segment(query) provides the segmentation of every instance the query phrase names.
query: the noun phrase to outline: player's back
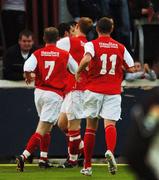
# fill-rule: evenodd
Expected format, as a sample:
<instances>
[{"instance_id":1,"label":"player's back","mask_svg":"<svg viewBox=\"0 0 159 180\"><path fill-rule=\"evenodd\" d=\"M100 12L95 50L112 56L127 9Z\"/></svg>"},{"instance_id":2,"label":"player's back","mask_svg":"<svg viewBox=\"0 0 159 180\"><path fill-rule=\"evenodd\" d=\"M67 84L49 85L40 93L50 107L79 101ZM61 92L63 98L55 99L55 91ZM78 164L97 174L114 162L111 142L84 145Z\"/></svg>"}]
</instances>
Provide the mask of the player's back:
<instances>
[{"instance_id":1,"label":"player's back","mask_svg":"<svg viewBox=\"0 0 159 180\"><path fill-rule=\"evenodd\" d=\"M35 71L36 75L35 81L35 85L36 87L41 89L46 90L54 91L61 95L63 95L63 91L65 84L64 80L66 75L67 69L68 56L69 56L68 52L65 51L58 48L54 45L49 45L34 52L34 54L37 60L37 67Z\"/></svg>"},{"instance_id":2,"label":"player's back","mask_svg":"<svg viewBox=\"0 0 159 180\"><path fill-rule=\"evenodd\" d=\"M123 61L125 47L110 37L104 36L102 36L91 42L94 48L94 51L95 55L91 62L89 66L88 79L88 83L87 88L94 91L101 93L110 94L120 94L121 90L121 83L123 79L123 71L122 67L124 64L124 59Z\"/></svg>"}]
</instances>

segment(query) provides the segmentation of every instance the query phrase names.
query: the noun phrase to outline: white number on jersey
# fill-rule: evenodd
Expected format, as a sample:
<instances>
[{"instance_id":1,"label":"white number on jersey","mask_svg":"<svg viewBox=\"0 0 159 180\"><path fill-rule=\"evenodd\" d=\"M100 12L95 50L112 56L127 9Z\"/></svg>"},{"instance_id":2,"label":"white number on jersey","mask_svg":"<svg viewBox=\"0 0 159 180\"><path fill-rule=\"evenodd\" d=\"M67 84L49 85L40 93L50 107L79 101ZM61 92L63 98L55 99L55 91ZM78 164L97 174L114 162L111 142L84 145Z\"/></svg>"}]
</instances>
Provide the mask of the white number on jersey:
<instances>
[{"instance_id":1,"label":"white number on jersey","mask_svg":"<svg viewBox=\"0 0 159 180\"><path fill-rule=\"evenodd\" d=\"M100 57L101 62L102 60L102 68L100 72L100 74L104 75L105 74L107 73L107 60L108 62L107 54L102 54ZM108 73L108 74L115 75L115 69L116 63L117 55L113 54L114 55L111 55L109 59L110 59L111 64L111 68Z\"/></svg>"},{"instance_id":2,"label":"white number on jersey","mask_svg":"<svg viewBox=\"0 0 159 180\"><path fill-rule=\"evenodd\" d=\"M45 68L49 68L48 73L45 79L46 80L48 80L53 71L55 65L55 61L45 61Z\"/></svg>"}]
</instances>

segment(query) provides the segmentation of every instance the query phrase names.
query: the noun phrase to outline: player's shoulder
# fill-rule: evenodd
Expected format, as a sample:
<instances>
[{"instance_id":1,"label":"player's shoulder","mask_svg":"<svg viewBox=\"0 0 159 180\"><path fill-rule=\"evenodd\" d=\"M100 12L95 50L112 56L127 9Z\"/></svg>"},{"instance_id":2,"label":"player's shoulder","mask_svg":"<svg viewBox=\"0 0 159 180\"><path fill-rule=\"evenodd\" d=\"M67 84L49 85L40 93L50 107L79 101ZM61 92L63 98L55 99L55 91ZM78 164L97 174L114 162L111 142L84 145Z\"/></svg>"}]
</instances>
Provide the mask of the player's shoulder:
<instances>
[{"instance_id":1,"label":"player's shoulder","mask_svg":"<svg viewBox=\"0 0 159 180\"><path fill-rule=\"evenodd\" d=\"M111 41L116 44L119 46L117 47L124 49L125 48L124 44L120 43L120 42L112 38L111 37Z\"/></svg>"},{"instance_id":2,"label":"player's shoulder","mask_svg":"<svg viewBox=\"0 0 159 180\"><path fill-rule=\"evenodd\" d=\"M62 38L57 41L56 44L56 45L70 41L70 37L67 36L67 37Z\"/></svg>"},{"instance_id":3,"label":"player's shoulder","mask_svg":"<svg viewBox=\"0 0 159 180\"><path fill-rule=\"evenodd\" d=\"M71 38L70 36L70 43L73 44L74 44L80 41L81 40L77 37L76 36L72 36Z\"/></svg>"},{"instance_id":4,"label":"player's shoulder","mask_svg":"<svg viewBox=\"0 0 159 180\"><path fill-rule=\"evenodd\" d=\"M32 53L35 55L37 55L41 53L42 50L43 52L44 48L45 47L41 47L37 49Z\"/></svg>"},{"instance_id":5,"label":"player's shoulder","mask_svg":"<svg viewBox=\"0 0 159 180\"><path fill-rule=\"evenodd\" d=\"M100 39L101 38L98 38L94 39L88 42L88 43L97 44L99 43Z\"/></svg>"},{"instance_id":6,"label":"player's shoulder","mask_svg":"<svg viewBox=\"0 0 159 180\"><path fill-rule=\"evenodd\" d=\"M73 43L83 41L85 41L83 42L87 41L85 37L83 36L71 36L70 38L70 42L75 42Z\"/></svg>"},{"instance_id":7,"label":"player's shoulder","mask_svg":"<svg viewBox=\"0 0 159 180\"><path fill-rule=\"evenodd\" d=\"M61 49L57 47L54 49L60 53L60 55L67 56L69 55L69 52L65 50Z\"/></svg>"}]
</instances>

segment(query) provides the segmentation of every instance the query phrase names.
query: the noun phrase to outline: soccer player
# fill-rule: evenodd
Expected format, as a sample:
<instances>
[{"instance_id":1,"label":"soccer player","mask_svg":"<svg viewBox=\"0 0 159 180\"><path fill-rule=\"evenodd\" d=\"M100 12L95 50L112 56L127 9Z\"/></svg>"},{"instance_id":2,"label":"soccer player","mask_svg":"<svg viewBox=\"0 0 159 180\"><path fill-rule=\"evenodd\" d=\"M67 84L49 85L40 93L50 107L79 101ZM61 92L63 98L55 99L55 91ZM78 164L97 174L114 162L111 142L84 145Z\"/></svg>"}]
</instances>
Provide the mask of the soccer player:
<instances>
[{"instance_id":1,"label":"soccer player","mask_svg":"<svg viewBox=\"0 0 159 180\"><path fill-rule=\"evenodd\" d=\"M121 83L123 79L123 66L130 72L134 72L134 63L132 58L124 46L110 37L110 35L113 30L114 25L113 20L106 17L102 17L97 23L96 29L98 34L98 38L92 41L85 44L85 54L83 58L80 63L78 70L76 74L76 80L79 81L83 72L88 65L88 79L86 87L84 102L84 110L87 118L87 122L85 134L84 139L84 155L85 159L84 163L84 167L81 171L82 174L87 175L91 175L92 173L91 160L93 152L95 141L95 133L97 128L98 122L98 117L104 118L105 130L105 137L107 148L105 155L110 173L115 174L117 168L114 156L114 151L116 144L116 140L117 134L115 124L120 119L121 109L121 95L120 97L121 89Z\"/></svg>"},{"instance_id":2,"label":"soccer player","mask_svg":"<svg viewBox=\"0 0 159 180\"><path fill-rule=\"evenodd\" d=\"M53 126L56 124L61 106L63 99L63 90L65 86L64 78L67 72L67 67L71 73L75 73L77 69L78 65L74 60L69 54L69 53L56 47L56 43L58 36L58 30L53 27L49 27L44 30L44 40L46 44L43 48L39 49L32 54L29 59L25 62L24 67L26 82L28 85L33 79L32 72L36 73L35 74L35 103L38 114L40 118L37 128L35 132L28 141L27 146L21 156L17 156L16 160L17 164L17 168L19 171L23 171L24 165L25 160L34 152L36 148L40 145L41 154L40 157L41 160L39 166L44 167L49 167L47 156L48 148L49 143L50 145L50 132ZM43 146L43 151L41 150Z\"/></svg>"},{"instance_id":3,"label":"soccer player","mask_svg":"<svg viewBox=\"0 0 159 180\"><path fill-rule=\"evenodd\" d=\"M83 146L83 141L81 141L80 128L81 119L86 117L85 116L83 108L83 96L85 88L85 85L87 81L87 72L86 70L82 72L82 78L81 82L77 83L76 83L74 75L69 74L67 78L67 85L65 90L66 96L61 109L62 115L64 117L64 114L66 114L67 118L62 118L59 119L58 124L63 130L64 128L66 133L68 127L69 145L69 160L64 163L64 167L73 167L77 165L78 154L82 152ZM57 42L57 47L58 47L65 50L69 52L76 61L79 64L84 54L84 45L87 41L86 36L87 33L91 30L93 23L91 19L86 17L81 17L75 28L76 37L66 37ZM67 123L66 121L68 119L68 126L67 128Z\"/></svg>"}]
</instances>

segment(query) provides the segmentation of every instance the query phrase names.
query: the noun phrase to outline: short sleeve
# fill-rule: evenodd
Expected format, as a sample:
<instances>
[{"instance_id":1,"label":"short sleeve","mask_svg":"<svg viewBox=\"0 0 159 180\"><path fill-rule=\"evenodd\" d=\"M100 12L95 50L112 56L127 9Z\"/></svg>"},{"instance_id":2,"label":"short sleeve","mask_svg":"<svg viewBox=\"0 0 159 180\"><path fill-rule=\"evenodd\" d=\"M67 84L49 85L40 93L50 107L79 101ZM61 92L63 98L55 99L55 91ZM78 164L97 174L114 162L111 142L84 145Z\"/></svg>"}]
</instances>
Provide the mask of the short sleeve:
<instances>
[{"instance_id":1,"label":"short sleeve","mask_svg":"<svg viewBox=\"0 0 159 180\"><path fill-rule=\"evenodd\" d=\"M95 55L94 46L92 42L87 42L84 47L84 54L88 53L91 54L92 57L96 56Z\"/></svg>"},{"instance_id":2,"label":"short sleeve","mask_svg":"<svg viewBox=\"0 0 159 180\"><path fill-rule=\"evenodd\" d=\"M130 54L129 53L125 47L124 52L124 57L123 58L125 62L128 67L133 67L134 65L134 61Z\"/></svg>"},{"instance_id":3,"label":"short sleeve","mask_svg":"<svg viewBox=\"0 0 159 180\"><path fill-rule=\"evenodd\" d=\"M70 41L69 37L64 37L66 38L63 38L57 41L56 46L57 47L68 52L70 51Z\"/></svg>"},{"instance_id":4,"label":"short sleeve","mask_svg":"<svg viewBox=\"0 0 159 180\"><path fill-rule=\"evenodd\" d=\"M24 66L23 68L24 72L31 72L35 70L37 65L37 60L34 54L33 54L25 61Z\"/></svg>"}]
</instances>

